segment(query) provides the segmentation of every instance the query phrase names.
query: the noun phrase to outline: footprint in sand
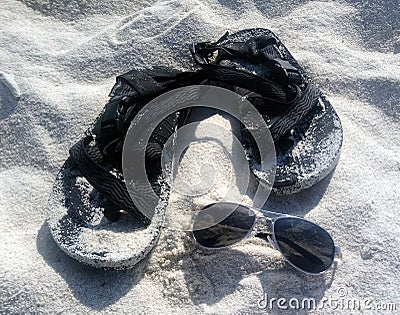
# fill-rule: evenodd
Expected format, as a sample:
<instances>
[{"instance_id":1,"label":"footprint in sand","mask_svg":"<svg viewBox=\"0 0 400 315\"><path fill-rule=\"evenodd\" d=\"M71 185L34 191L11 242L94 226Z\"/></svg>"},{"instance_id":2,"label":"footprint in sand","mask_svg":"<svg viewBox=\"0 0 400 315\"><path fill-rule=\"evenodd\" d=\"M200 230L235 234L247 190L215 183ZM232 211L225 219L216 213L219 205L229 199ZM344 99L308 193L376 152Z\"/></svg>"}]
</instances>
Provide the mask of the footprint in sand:
<instances>
[{"instance_id":1,"label":"footprint in sand","mask_svg":"<svg viewBox=\"0 0 400 315\"><path fill-rule=\"evenodd\" d=\"M183 2L183 3L176 1L167 1L161 3L158 5L146 8L138 12L123 19L116 28L117 30L112 39L116 44L120 44L134 40L149 39L154 39L166 33L175 26L179 24L183 20L190 15L197 6L197 1L192 1L187 3Z\"/></svg>"},{"instance_id":2,"label":"footprint in sand","mask_svg":"<svg viewBox=\"0 0 400 315\"><path fill-rule=\"evenodd\" d=\"M21 95L21 93L12 75L0 71L0 120L4 119L12 113L15 108L18 101Z\"/></svg>"}]
</instances>

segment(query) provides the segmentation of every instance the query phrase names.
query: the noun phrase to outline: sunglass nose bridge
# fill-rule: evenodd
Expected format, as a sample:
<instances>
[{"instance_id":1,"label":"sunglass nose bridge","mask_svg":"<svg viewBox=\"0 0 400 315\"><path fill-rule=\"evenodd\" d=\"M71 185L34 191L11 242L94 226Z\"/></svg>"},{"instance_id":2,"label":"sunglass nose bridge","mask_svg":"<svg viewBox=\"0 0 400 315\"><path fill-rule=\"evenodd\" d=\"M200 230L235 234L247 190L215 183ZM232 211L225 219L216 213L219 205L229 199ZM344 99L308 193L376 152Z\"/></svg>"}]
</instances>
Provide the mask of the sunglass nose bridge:
<instances>
[{"instance_id":1,"label":"sunglass nose bridge","mask_svg":"<svg viewBox=\"0 0 400 315\"><path fill-rule=\"evenodd\" d=\"M256 222L255 223L253 230L256 234L261 233L271 235L273 230L272 226L273 226L271 219L261 216L263 217L258 217Z\"/></svg>"}]
</instances>

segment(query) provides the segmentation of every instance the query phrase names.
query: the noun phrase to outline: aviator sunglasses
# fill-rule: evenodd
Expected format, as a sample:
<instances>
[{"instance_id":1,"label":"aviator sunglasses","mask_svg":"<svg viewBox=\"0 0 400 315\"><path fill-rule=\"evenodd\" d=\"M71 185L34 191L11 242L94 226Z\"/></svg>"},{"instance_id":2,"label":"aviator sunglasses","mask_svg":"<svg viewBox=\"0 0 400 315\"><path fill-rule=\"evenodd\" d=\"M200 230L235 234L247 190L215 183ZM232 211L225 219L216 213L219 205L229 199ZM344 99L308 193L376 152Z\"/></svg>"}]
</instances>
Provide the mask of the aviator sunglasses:
<instances>
[{"instance_id":1,"label":"aviator sunglasses","mask_svg":"<svg viewBox=\"0 0 400 315\"><path fill-rule=\"evenodd\" d=\"M221 202L208 205L197 214L193 222L193 236L197 243L203 247L210 249L215 249L227 247L239 242L252 234L270 242L272 246L282 254L288 263L297 269L306 273L316 275L328 270L333 264L335 258L341 258L340 248L336 246L330 234L324 229L316 224L299 217L264 210L228 202Z\"/></svg>"}]
</instances>

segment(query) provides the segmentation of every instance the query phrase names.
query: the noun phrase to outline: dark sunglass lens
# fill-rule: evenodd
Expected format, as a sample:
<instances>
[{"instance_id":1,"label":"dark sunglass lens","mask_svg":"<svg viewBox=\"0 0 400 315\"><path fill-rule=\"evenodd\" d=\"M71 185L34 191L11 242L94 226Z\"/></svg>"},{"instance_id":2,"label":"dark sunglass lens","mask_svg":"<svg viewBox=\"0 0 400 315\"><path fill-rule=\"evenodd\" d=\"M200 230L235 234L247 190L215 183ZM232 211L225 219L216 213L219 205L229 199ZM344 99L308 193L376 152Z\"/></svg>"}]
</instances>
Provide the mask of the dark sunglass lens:
<instances>
[{"instance_id":1,"label":"dark sunglass lens","mask_svg":"<svg viewBox=\"0 0 400 315\"><path fill-rule=\"evenodd\" d=\"M274 225L275 239L280 250L289 262L300 269L310 273L319 273L328 269L333 263L335 249L333 240L329 233L319 226L311 222L296 218L278 218Z\"/></svg>"},{"instance_id":2,"label":"dark sunglass lens","mask_svg":"<svg viewBox=\"0 0 400 315\"><path fill-rule=\"evenodd\" d=\"M193 226L193 233L194 237L199 244L205 247L212 248L217 248L229 246L242 240L251 230L256 219L253 211L246 207L235 204L225 203L218 203L207 207L200 211L195 220Z\"/></svg>"}]
</instances>

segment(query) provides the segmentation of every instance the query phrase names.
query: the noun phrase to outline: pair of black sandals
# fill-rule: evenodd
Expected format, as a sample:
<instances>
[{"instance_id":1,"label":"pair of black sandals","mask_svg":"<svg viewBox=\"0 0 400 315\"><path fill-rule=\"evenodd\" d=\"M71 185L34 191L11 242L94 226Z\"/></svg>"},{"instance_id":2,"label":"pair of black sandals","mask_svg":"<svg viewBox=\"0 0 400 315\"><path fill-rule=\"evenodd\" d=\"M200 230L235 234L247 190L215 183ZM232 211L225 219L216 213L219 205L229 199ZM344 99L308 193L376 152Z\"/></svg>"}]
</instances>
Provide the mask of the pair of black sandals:
<instances>
[{"instance_id":1,"label":"pair of black sandals","mask_svg":"<svg viewBox=\"0 0 400 315\"><path fill-rule=\"evenodd\" d=\"M332 171L338 162L343 134L340 120L330 103L278 38L269 29L246 29L233 34L227 33L216 42L203 42L190 45L190 51L196 64L192 71L184 71L163 67L130 71L118 77L109 95L110 99L101 113L82 139L70 149L70 155L57 176L47 209L48 221L52 236L60 248L69 255L83 263L100 268L124 269L132 267L147 255L157 243L164 218L164 213L168 200L168 185L163 184L163 171L161 165L162 151L167 140L182 125L190 109L183 109L166 117L151 134L145 153L145 165L148 179L159 198L158 205L150 217L138 209L127 191L122 169L122 154L124 141L132 120L145 105L164 93L183 87L199 85L222 87L245 97L264 118L275 145L276 159L276 170L272 190L275 194L292 194L308 188L320 181ZM255 143L246 130L242 130L244 147L247 151L250 160L249 167L260 183L267 181L268 175L259 168L260 159Z\"/></svg>"}]
</instances>

